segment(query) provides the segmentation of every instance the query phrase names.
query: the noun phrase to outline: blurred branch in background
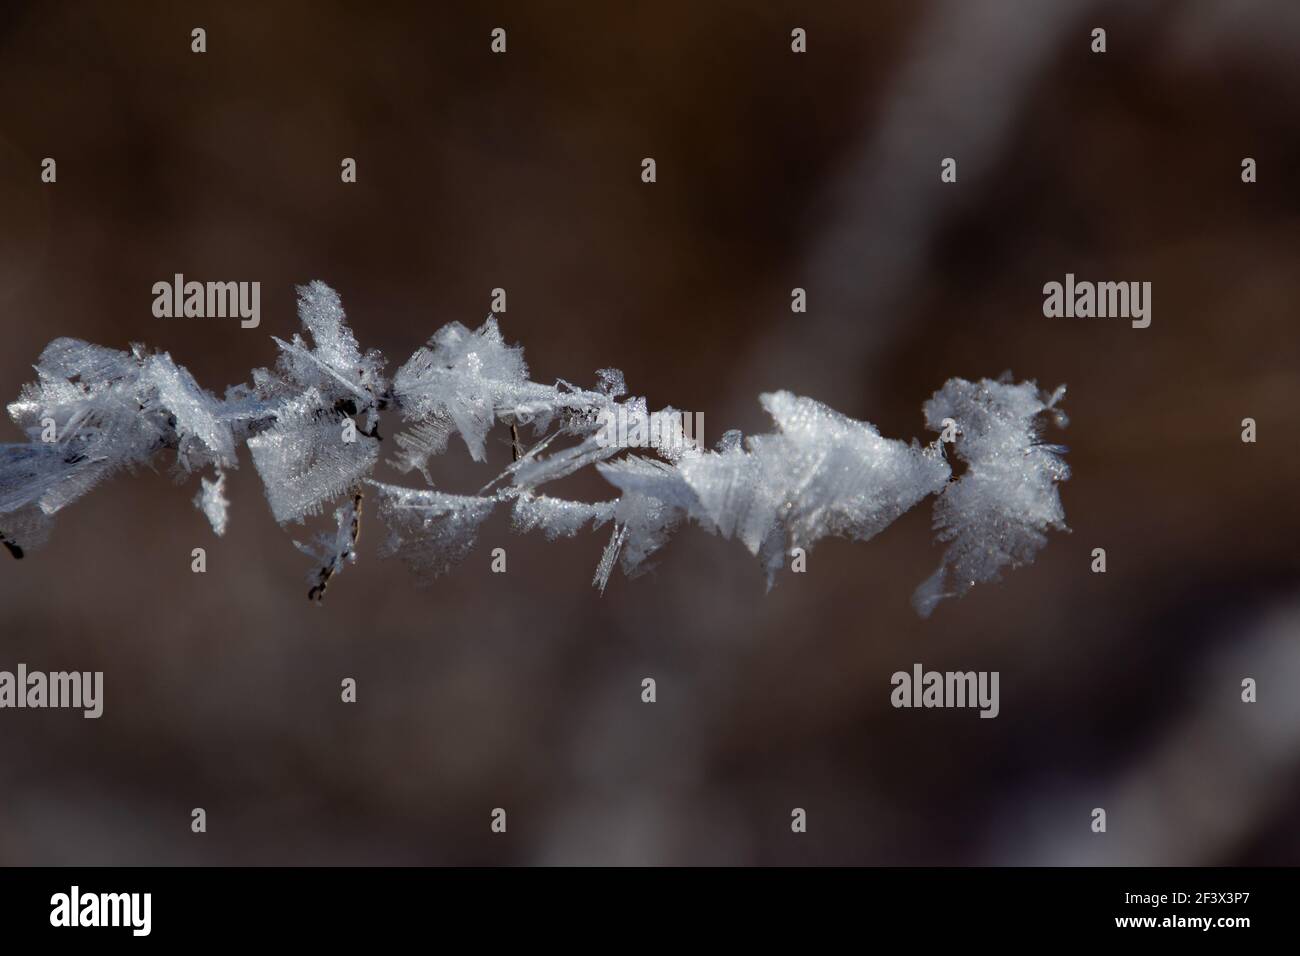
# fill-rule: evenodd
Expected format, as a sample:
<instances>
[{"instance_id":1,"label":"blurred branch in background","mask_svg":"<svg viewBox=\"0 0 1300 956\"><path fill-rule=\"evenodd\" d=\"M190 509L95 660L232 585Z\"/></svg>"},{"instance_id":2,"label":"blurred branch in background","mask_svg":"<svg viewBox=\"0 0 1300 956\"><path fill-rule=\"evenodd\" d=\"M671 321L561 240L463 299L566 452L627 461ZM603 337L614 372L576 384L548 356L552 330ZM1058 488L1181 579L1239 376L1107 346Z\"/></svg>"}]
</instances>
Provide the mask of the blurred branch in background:
<instances>
[{"instance_id":1,"label":"blurred branch in background","mask_svg":"<svg viewBox=\"0 0 1300 956\"><path fill-rule=\"evenodd\" d=\"M961 204L937 187L943 157L956 157L963 193L978 192L1004 152L1015 147L1007 138L1069 32L1092 5L1088 0L977 3L947 0L927 5L916 35L906 38L907 52L897 76L889 79L878 118L862 115L857 138L817 202L820 224L810 237L803 272L815 306L748 345L734 377L738 393L773 387L781 380L837 407L854 407L888 359L900 326L913 318L903 299L926 279L927 257L943 224Z\"/></svg>"}]
</instances>

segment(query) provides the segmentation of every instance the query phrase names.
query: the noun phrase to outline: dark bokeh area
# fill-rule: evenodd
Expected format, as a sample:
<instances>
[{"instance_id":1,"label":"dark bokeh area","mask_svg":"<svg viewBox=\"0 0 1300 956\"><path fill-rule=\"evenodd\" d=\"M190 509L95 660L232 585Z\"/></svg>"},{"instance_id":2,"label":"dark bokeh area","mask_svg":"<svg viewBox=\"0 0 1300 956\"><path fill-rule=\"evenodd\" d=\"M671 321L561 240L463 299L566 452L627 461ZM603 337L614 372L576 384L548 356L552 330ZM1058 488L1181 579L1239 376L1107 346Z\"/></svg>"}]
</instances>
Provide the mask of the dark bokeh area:
<instances>
[{"instance_id":1,"label":"dark bokeh area","mask_svg":"<svg viewBox=\"0 0 1300 956\"><path fill-rule=\"evenodd\" d=\"M165 350L218 393L276 358L271 340L295 332L294 286L318 277L338 289L360 342L399 364L446 321L481 322L494 286L509 290L503 331L523 346L534 379L594 383L596 369L616 365L651 403L703 412L710 442L729 427L766 431L757 393L787 387L904 438L923 435L921 403L949 377L1015 376L1069 386L1067 521L1036 562L918 619L908 599L940 560L924 505L866 544L826 541L772 590L741 545L683 529L648 576L589 587L605 533L551 543L492 518L468 562L426 588L376 553L383 529L366 524L360 557L316 608L305 599L309 563L291 545L311 529L276 527L246 452L229 480L231 527L220 539L165 472L118 477L59 515L49 544L0 566L0 668L104 670L105 715L96 722L67 711L0 711L0 862L11 864L666 864L1300 863L1300 513L1293 501L1299 471L1300 7L1292 3L948 2L880 4L244 4L44 3L0 8L0 395L12 401L47 341L65 334L120 348L137 341ZM889 675L912 666L1001 671L1001 715L891 708ZM263 323L153 318L151 285L178 272L195 279L261 281ZM1043 317L1041 288L1065 276L1153 282L1153 323ZM472 464L458 440L436 465L440 488L477 489L509 458L508 435L497 429L487 465ZM567 481L556 493L609 496L595 476ZM208 834L190 833L190 808L207 809ZM508 833L489 832L491 808L508 809ZM808 314L790 313L793 286L808 289ZM507 548L508 573L489 573L490 550ZM357 158L358 183L340 183L341 158ZM808 810L808 833L790 832L791 807ZM208 573L190 573L190 550L207 548ZM1108 809L1108 833L1090 832L1092 807ZM488 50L495 26L508 29L508 54ZM38 181L44 156L58 160L57 184ZM339 702L342 678L358 680L358 703ZM190 53L192 27L207 29L208 53ZM808 54L789 51L794 26L808 30ZM1095 26L1108 29L1108 53L1088 51ZM958 183L939 182L946 156L958 159ZM658 703L640 702L644 676L657 679ZM1257 419L1258 443L1240 441L1242 418ZM657 159L657 183L639 181L644 156ZM1240 181L1245 156L1258 160L1259 182ZM1089 572L1095 547L1107 549L1107 574ZM1246 676L1258 680L1259 702L1240 702Z\"/></svg>"}]
</instances>

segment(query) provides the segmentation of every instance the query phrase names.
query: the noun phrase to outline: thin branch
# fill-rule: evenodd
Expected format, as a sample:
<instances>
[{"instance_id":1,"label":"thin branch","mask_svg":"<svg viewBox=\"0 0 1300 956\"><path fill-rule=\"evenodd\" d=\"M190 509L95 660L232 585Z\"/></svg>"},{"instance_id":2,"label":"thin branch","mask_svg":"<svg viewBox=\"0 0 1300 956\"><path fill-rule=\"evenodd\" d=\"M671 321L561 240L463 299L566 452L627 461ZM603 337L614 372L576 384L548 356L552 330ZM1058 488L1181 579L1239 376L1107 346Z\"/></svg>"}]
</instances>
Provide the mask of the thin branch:
<instances>
[{"instance_id":1,"label":"thin branch","mask_svg":"<svg viewBox=\"0 0 1300 956\"><path fill-rule=\"evenodd\" d=\"M341 570L344 561L354 558L361 531L361 522L363 494L359 487L353 489L352 510L348 535L348 546L346 550L335 551L330 561L326 562L317 572L317 583L308 591L308 599L320 606L332 577Z\"/></svg>"}]
</instances>

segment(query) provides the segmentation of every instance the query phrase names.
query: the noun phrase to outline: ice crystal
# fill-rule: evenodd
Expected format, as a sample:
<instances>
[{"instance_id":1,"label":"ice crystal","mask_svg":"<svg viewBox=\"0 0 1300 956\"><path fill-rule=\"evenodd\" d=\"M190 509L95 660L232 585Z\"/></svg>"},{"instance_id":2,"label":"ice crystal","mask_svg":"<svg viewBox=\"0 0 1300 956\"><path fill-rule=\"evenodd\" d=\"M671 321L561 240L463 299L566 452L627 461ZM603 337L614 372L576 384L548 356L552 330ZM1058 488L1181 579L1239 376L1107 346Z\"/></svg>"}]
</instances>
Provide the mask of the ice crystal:
<instances>
[{"instance_id":1,"label":"ice crystal","mask_svg":"<svg viewBox=\"0 0 1300 956\"><path fill-rule=\"evenodd\" d=\"M1015 384L984 379L979 384L953 378L924 405L927 426L940 432L946 418L958 424L955 454L969 465L965 474L945 487L935 503L934 526L940 540L951 542L937 571L918 588L913 599L919 614L927 617L940 600L965 593L974 584L998 579L1003 568L1028 564L1046 543L1046 530L1065 530L1064 515L1057 483L1070 477L1062 446L1040 443L1041 417L1050 413L1058 425L1065 425L1065 417L1056 407L1065 394L1064 385L1048 398L1031 382Z\"/></svg>"},{"instance_id":2,"label":"ice crystal","mask_svg":"<svg viewBox=\"0 0 1300 956\"><path fill-rule=\"evenodd\" d=\"M728 442L728 450L683 460L678 467L700 504L698 517L724 537L735 537L763 561L770 584L791 548L808 550L819 539L833 534L864 541L872 537L924 497L941 489L951 473L938 448L883 438L872 425L849 418L811 399L780 392L761 396L761 402L779 428L778 433L749 437L746 451L736 442Z\"/></svg>"},{"instance_id":3,"label":"ice crystal","mask_svg":"<svg viewBox=\"0 0 1300 956\"><path fill-rule=\"evenodd\" d=\"M320 513L324 506L338 497L372 469L378 457L378 440L353 430L351 441L345 439L347 416L329 406L314 386L277 407L275 424L246 441L255 467L261 477L275 519L282 524Z\"/></svg>"},{"instance_id":4,"label":"ice crystal","mask_svg":"<svg viewBox=\"0 0 1300 956\"><path fill-rule=\"evenodd\" d=\"M225 473L218 470L216 480L201 478L201 489L194 502L207 518L214 532L219 536L223 536L227 526L229 505L225 495Z\"/></svg>"},{"instance_id":5,"label":"ice crystal","mask_svg":"<svg viewBox=\"0 0 1300 956\"><path fill-rule=\"evenodd\" d=\"M397 555L417 574L433 577L445 573L466 556L473 547L480 526L497 504L496 498L450 494L431 490L413 489L373 482L379 501L379 513L390 529L390 536L381 550L386 556Z\"/></svg>"},{"instance_id":6,"label":"ice crystal","mask_svg":"<svg viewBox=\"0 0 1300 956\"><path fill-rule=\"evenodd\" d=\"M766 434L724 433L715 450L704 451L672 407L651 414L645 396L630 396L621 371L602 368L592 389L531 381L521 347L507 343L494 316L474 330L455 322L442 328L386 381L383 355L360 350L335 291L316 281L298 289L298 312L305 334L277 340L278 360L217 398L163 352L119 351L64 337L50 342L9 412L29 441L0 446L0 542L17 558L45 539L53 516L105 478L167 459L179 480L206 470L194 501L219 536L227 527L226 478L246 444L276 522L301 522L334 505L334 530L299 548L314 559L310 596L319 601L331 579L356 559L364 488L370 488L389 533L380 551L400 557L422 577L441 575L471 551L483 522L498 505L510 506L516 532L542 531L550 540L612 525L592 583L603 592L616 565L629 577L643 572L676 530L689 523L742 544L760 562L770 586L794 548L806 550L828 535L867 541L927 496L935 495L934 528L946 548L941 565L913 596L918 613L929 615L937 602L1034 558L1050 531L1066 527L1057 484L1069 476L1060 447L1040 441L1046 418L1066 424L1058 407L1064 388L1047 397L1031 382L951 380L924 405L925 421L942 438L927 445L882 437L873 426L786 391L760 396L776 430ZM381 443L380 414L391 407L404 423L391 462L431 484L430 462L458 435L474 461L486 461L488 433L498 424L510 426L516 459L475 495L398 486L373 479ZM592 465L620 494L613 500L588 503L542 495L537 489ZM953 481L947 451L965 463L965 472Z\"/></svg>"},{"instance_id":7,"label":"ice crystal","mask_svg":"<svg viewBox=\"0 0 1300 956\"><path fill-rule=\"evenodd\" d=\"M565 500L542 495L523 494L516 500L513 512L513 519L516 530L522 533L542 529L550 541L562 537L573 537L588 524L593 528L598 528L613 517L617 501L607 501L591 503Z\"/></svg>"},{"instance_id":8,"label":"ice crystal","mask_svg":"<svg viewBox=\"0 0 1300 956\"><path fill-rule=\"evenodd\" d=\"M202 467L235 465L235 442L219 400L198 386L186 368L176 365L166 353L149 355L139 345L124 353L67 337L49 343L36 365L38 381L24 386L18 399L8 406L11 417L29 436L28 446L10 446L0 470L8 474L0 493L0 514L31 505L47 516L55 514L115 472L149 465L160 451L171 449L176 470L184 476Z\"/></svg>"}]
</instances>

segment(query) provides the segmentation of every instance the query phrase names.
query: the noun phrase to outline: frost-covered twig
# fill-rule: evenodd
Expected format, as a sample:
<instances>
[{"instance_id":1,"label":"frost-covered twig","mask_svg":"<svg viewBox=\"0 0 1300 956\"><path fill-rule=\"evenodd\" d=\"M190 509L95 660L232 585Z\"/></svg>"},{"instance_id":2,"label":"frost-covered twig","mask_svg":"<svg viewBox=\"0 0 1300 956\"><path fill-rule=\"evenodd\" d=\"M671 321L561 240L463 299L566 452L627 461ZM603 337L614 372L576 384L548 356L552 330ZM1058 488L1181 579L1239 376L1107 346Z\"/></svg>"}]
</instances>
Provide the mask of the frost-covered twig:
<instances>
[{"instance_id":1,"label":"frost-covered twig","mask_svg":"<svg viewBox=\"0 0 1300 956\"><path fill-rule=\"evenodd\" d=\"M356 548L360 537L363 494L358 487L353 492L350 500L335 512L336 530L334 535L320 535L315 547L295 541L295 545L304 553L318 561L319 565L309 579L312 584L307 597L319 604L322 600L332 578L342 571L347 562L356 560Z\"/></svg>"},{"instance_id":2,"label":"frost-covered twig","mask_svg":"<svg viewBox=\"0 0 1300 956\"><path fill-rule=\"evenodd\" d=\"M1048 530L1065 528L1057 484L1069 476L1060 447L1039 441L1044 416L1066 423L1058 407L1064 387L1047 397L1031 382L950 380L925 404L926 423L942 437L926 445L884 438L868 423L853 420L812 399L778 391L759 397L777 431L746 437L728 431L714 450L703 450L683 431L671 407L651 416L645 398L628 397L621 372L605 368L592 389L530 381L521 348L506 344L493 316L474 331L454 322L442 328L388 380L379 352L361 353L334 290L317 281L299 289L299 315L311 340L281 341L276 368L254 370L251 383L232 387L219 400L165 353L122 352L63 337L50 343L9 412L30 440L0 447L0 539L16 558L45 538L54 515L114 472L152 465L167 451L178 481L211 468L195 500L219 536L227 524L226 473L238 466L236 448L247 445L274 517L282 525L312 517L340 498L335 532L302 549L317 562L309 595L315 601L356 553L363 485L370 485L390 534L383 548L428 577L443 573L472 549L480 525L499 506L509 505L517 532L544 531L550 539L613 524L593 582L603 592L616 563L630 576L639 573L678 527L690 522L742 544L762 562L770 586L789 555L829 535L868 540L925 497L936 495L934 527L948 546L939 568L913 597L918 611L927 616L937 602L1034 558ZM485 461L486 436L497 422L510 426L513 461L476 495L380 483L372 475L380 454L379 415L391 406L404 421L391 465L432 482L428 463L457 435L475 461ZM620 492L615 500L587 503L541 495L540 487L591 465ZM648 439L645 454L634 454L609 436L613 420ZM953 481L947 445L968 468ZM526 448L519 427L531 427L534 441Z\"/></svg>"}]
</instances>

